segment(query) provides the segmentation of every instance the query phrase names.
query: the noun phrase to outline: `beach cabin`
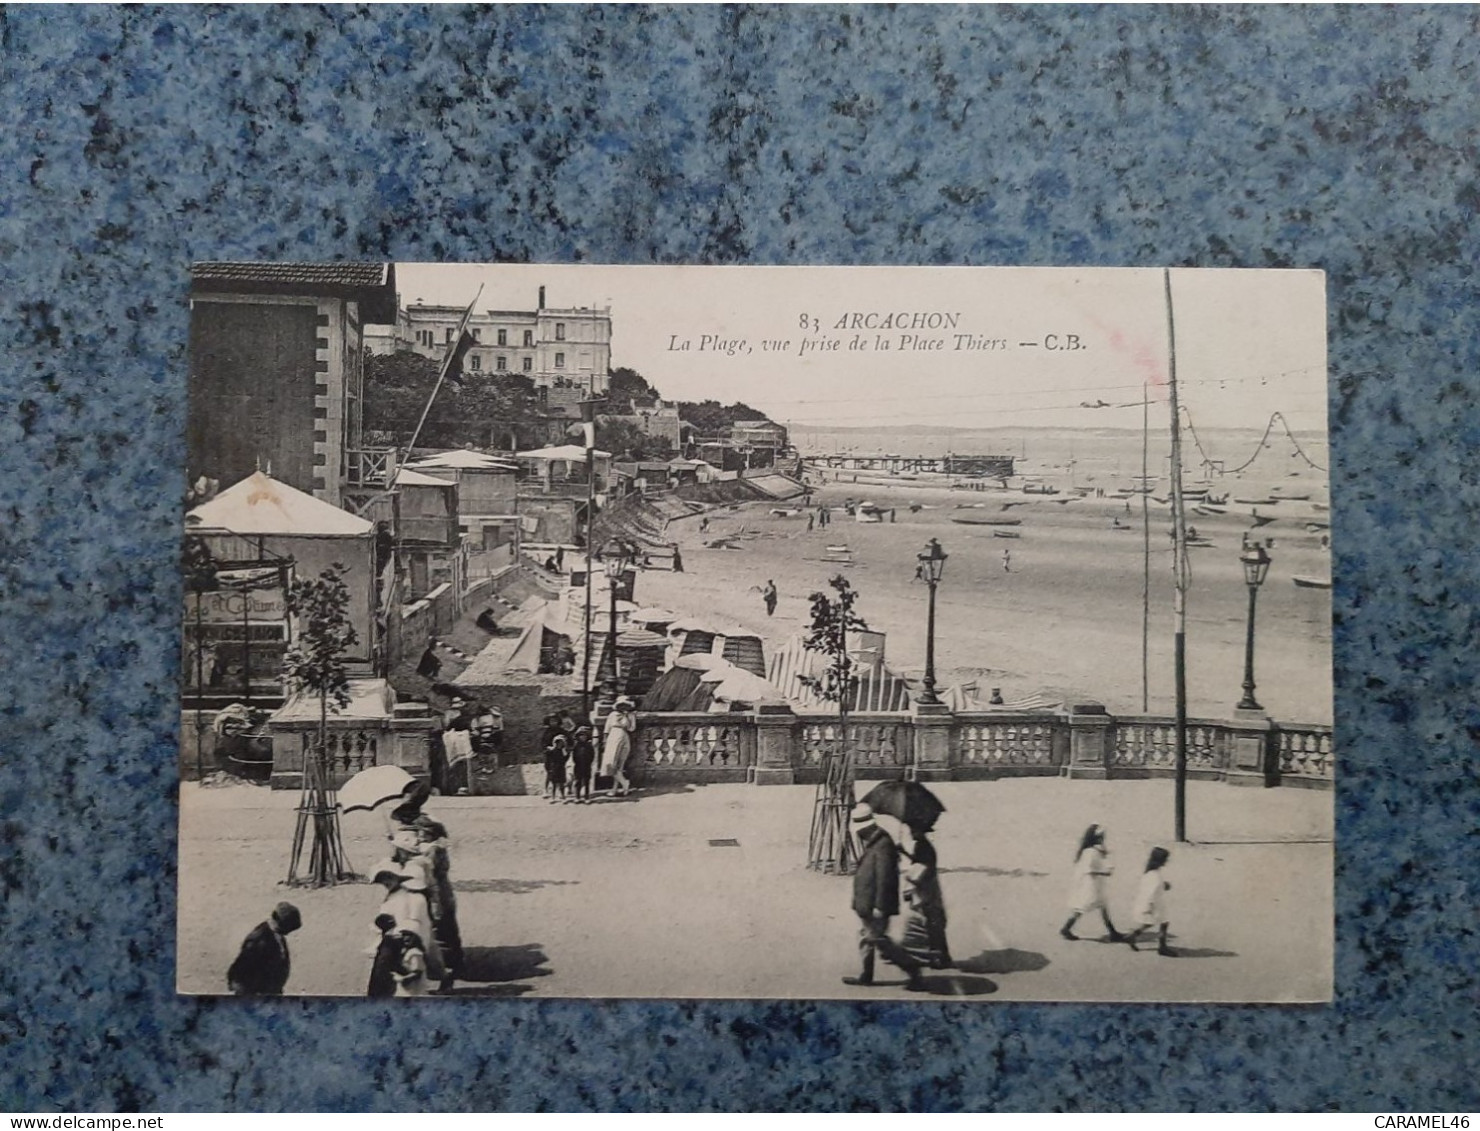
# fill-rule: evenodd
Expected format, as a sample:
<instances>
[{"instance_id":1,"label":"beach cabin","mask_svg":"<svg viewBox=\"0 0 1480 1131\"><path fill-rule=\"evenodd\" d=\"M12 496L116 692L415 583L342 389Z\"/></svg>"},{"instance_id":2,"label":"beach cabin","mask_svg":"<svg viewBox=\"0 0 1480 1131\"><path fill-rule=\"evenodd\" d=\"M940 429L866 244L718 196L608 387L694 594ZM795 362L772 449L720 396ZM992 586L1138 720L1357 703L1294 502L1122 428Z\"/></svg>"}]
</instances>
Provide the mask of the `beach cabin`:
<instances>
[{"instance_id":1,"label":"beach cabin","mask_svg":"<svg viewBox=\"0 0 1480 1131\"><path fill-rule=\"evenodd\" d=\"M517 453L519 483L525 489L540 493L567 496L577 494L584 496L588 488L586 449L578 445L568 444ZM593 449L594 471L594 492L603 497L610 489L611 453Z\"/></svg>"}]
</instances>

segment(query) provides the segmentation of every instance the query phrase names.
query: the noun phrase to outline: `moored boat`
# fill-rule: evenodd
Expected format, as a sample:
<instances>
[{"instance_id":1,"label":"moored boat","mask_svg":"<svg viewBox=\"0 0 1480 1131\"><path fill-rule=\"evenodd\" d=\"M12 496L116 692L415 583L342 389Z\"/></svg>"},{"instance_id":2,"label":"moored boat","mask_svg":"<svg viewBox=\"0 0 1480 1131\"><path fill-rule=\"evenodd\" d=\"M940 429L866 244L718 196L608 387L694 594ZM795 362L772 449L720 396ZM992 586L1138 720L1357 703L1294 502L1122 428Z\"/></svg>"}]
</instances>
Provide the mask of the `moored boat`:
<instances>
[{"instance_id":1,"label":"moored boat","mask_svg":"<svg viewBox=\"0 0 1480 1131\"><path fill-rule=\"evenodd\" d=\"M1332 586L1331 579L1299 575L1293 575L1292 580L1297 587L1329 590Z\"/></svg>"}]
</instances>

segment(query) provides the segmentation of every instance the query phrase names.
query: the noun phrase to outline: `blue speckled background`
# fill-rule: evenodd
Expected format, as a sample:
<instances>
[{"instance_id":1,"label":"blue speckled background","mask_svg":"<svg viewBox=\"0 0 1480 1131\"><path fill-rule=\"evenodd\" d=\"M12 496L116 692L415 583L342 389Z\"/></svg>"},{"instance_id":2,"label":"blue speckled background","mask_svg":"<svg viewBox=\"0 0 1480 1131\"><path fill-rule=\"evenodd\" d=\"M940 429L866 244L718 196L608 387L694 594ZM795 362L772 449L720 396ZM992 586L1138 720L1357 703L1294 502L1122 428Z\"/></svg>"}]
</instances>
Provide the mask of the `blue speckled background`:
<instances>
[{"instance_id":1,"label":"blue speckled background","mask_svg":"<svg viewBox=\"0 0 1480 1131\"><path fill-rule=\"evenodd\" d=\"M1475 472L1479 422L1480 82L1476 8L866 8L130 9L14 7L0 13L0 74L9 127L0 132L0 451L0 600L7 659L0 677L4 961L0 961L0 1109L1109 1109L1477 1109L1477 896ZM1340 767L1337 998L1332 1008L1142 1008L991 1005L437 1003L416 1014L359 1002L300 1001L257 1006L173 997L178 510L182 484L187 263L247 257L745 263L1317 266L1329 274Z\"/></svg>"}]
</instances>

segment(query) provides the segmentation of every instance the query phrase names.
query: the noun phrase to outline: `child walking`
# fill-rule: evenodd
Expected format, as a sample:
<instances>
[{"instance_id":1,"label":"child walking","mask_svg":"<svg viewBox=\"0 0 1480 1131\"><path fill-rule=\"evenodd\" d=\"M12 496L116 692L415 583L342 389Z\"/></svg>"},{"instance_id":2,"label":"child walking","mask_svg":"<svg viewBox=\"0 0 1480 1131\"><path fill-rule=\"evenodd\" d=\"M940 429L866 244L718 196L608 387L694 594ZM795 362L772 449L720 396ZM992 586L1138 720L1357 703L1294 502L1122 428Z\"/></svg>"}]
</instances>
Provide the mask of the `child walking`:
<instances>
[{"instance_id":1,"label":"child walking","mask_svg":"<svg viewBox=\"0 0 1480 1131\"><path fill-rule=\"evenodd\" d=\"M396 996L396 973L401 967L403 940L395 918L391 914L380 913L373 922L379 934L367 990L368 998L388 998Z\"/></svg>"},{"instance_id":2,"label":"child walking","mask_svg":"<svg viewBox=\"0 0 1480 1131\"><path fill-rule=\"evenodd\" d=\"M556 734L545 751L545 794L548 801L553 804L558 800L564 800L566 796L566 776L567 740L563 734Z\"/></svg>"},{"instance_id":3,"label":"child walking","mask_svg":"<svg viewBox=\"0 0 1480 1131\"><path fill-rule=\"evenodd\" d=\"M1082 836L1074 867L1074 878L1069 897L1070 916L1059 932L1064 939L1074 940L1080 937L1073 933L1073 928L1080 916L1095 911L1099 912L1111 942L1124 941L1125 937L1114 926L1108 914L1106 894L1106 882L1114 867L1109 861L1105 829L1097 824L1091 824Z\"/></svg>"},{"instance_id":4,"label":"child walking","mask_svg":"<svg viewBox=\"0 0 1480 1131\"><path fill-rule=\"evenodd\" d=\"M396 984L394 997L404 997L425 996L429 991L426 954L420 936L412 930L402 930L401 935L402 950L400 963L393 976Z\"/></svg>"},{"instance_id":5,"label":"child walking","mask_svg":"<svg viewBox=\"0 0 1480 1131\"><path fill-rule=\"evenodd\" d=\"M1168 945L1169 909L1166 895L1171 886L1163 877L1162 870L1169 859L1169 851L1161 847L1154 847L1151 852L1138 889L1134 911L1136 926L1125 940L1133 950L1138 950L1137 939L1149 927L1158 926L1158 955L1175 958L1175 953Z\"/></svg>"}]
</instances>

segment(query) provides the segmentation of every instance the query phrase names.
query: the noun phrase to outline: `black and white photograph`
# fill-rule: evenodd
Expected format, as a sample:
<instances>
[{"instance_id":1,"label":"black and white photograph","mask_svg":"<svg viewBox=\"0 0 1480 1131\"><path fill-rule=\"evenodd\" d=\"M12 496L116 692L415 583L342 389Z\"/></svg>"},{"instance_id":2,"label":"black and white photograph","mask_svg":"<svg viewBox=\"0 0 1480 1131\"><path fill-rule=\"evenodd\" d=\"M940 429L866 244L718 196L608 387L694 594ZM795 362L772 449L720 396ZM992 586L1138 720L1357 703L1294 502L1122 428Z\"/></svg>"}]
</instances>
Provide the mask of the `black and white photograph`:
<instances>
[{"instance_id":1,"label":"black and white photograph","mask_svg":"<svg viewBox=\"0 0 1480 1131\"><path fill-rule=\"evenodd\" d=\"M199 261L191 268L187 496L183 501L178 991L187 995L1302 1003L1332 999L1334 778L1326 285L1321 271L1115 268L603 266Z\"/></svg>"}]
</instances>

